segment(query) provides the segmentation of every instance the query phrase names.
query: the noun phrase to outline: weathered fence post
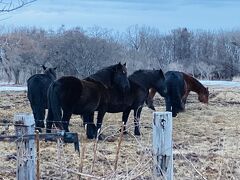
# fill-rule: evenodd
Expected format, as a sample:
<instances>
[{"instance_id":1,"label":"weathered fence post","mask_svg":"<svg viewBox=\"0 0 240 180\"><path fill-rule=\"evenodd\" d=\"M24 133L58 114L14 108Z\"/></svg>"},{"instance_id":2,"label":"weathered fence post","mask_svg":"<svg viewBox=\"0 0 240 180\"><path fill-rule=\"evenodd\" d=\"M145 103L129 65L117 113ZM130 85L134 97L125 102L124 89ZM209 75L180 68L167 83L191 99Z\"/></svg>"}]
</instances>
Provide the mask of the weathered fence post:
<instances>
[{"instance_id":1,"label":"weathered fence post","mask_svg":"<svg viewBox=\"0 0 240 180\"><path fill-rule=\"evenodd\" d=\"M17 136L21 136L16 140L17 146L17 180L34 180L35 178L35 147L34 138L23 138L23 135L30 135L34 134L35 124L33 116L30 114L19 113L21 114L16 114L14 117L15 128L16 134Z\"/></svg>"},{"instance_id":2,"label":"weathered fence post","mask_svg":"<svg viewBox=\"0 0 240 180\"><path fill-rule=\"evenodd\" d=\"M153 167L154 178L162 176L163 178L164 179L169 180L173 180L173 163L172 132L172 113L170 112L154 112L153 116L153 164L154 162Z\"/></svg>"}]
</instances>

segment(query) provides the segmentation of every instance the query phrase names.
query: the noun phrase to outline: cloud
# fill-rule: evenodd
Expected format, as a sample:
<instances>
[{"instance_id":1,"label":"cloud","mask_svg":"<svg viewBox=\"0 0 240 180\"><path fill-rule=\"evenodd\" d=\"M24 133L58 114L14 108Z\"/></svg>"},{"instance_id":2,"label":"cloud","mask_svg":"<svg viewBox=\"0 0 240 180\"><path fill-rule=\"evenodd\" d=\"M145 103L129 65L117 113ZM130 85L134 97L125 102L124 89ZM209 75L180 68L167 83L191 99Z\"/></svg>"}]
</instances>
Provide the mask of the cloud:
<instances>
[{"instance_id":1,"label":"cloud","mask_svg":"<svg viewBox=\"0 0 240 180\"><path fill-rule=\"evenodd\" d=\"M239 13L240 2L236 0L156 0L86 0L73 0L69 1L65 0L41 0L34 3L27 7L23 8L19 11L12 13L12 17L3 22L4 24L27 25L32 25L47 28L58 27L63 24L67 27L73 27L77 26L86 27L90 27L95 25L108 28L124 31L128 26L136 24L156 27L165 32L177 27L186 27L192 29L203 29L234 28L239 27L240 11Z\"/></svg>"}]
</instances>

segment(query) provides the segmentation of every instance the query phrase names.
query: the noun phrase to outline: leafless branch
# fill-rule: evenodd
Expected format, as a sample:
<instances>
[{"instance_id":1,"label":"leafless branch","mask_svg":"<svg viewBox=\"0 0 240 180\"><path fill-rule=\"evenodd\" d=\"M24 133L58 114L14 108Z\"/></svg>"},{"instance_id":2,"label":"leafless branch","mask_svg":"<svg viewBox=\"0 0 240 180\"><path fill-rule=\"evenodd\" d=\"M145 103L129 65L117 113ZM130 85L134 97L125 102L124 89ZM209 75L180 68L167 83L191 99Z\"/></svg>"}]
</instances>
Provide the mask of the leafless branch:
<instances>
[{"instance_id":1,"label":"leafless branch","mask_svg":"<svg viewBox=\"0 0 240 180\"><path fill-rule=\"evenodd\" d=\"M21 0L15 1L15 2L12 0L8 1L10 0L4 0L6 1L1 0L3 1L0 1L0 13L9 12L19 9L27 5L36 1L38 0L25 0L27 1Z\"/></svg>"}]
</instances>

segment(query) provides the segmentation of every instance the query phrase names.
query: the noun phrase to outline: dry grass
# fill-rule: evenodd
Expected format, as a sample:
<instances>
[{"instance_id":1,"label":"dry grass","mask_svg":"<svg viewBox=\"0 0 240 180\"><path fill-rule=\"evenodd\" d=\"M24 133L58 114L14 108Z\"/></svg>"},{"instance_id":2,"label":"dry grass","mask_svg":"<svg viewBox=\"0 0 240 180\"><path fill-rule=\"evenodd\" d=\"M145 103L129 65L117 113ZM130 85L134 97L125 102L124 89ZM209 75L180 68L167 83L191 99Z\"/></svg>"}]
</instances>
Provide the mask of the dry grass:
<instances>
[{"instance_id":1,"label":"dry grass","mask_svg":"<svg viewBox=\"0 0 240 180\"><path fill-rule=\"evenodd\" d=\"M226 89L210 88L210 105L205 105L198 102L195 94L190 94L186 108L186 112L180 114L174 119L173 128L174 158L174 175L175 179L202 179L197 170L207 179L240 179L240 148L239 144L240 134L239 122L240 118L240 91L237 89ZM152 158L151 154L152 130L152 111L144 107L141 120L141 129L142 135L138 137L133 136L133 116L131 113L128 125L128 135L124 135L121 144L119 155L117 171L114 171L114 166L116 159L116 154L120 135L119 130L121 127L121 114L107 114L104 121L103 132L106 137L104 141L99 141L97 147L95 161L93 157L95 140L90 140L86 139L84 128L82 126L82 122L79 116L73 116L71 120L70 127L71 131L78 132L82 140L80 145L86 149L84 155L81 159L74 151L73 144L65 144L61 161L63 165L63 179L78 179L80 162L82 158L82 178L87 179L84 174L107 179L152 179ZM4 119L12 121L14 114L18 112L31 112L29 104L25 93L21 92L2 92L0 95L0 120ZM59 161L56 142L40 142L41 179L60 179ZM0 179L15 179L15 163L14 154L16 151L14 143L10 143L0 142ZM154 103L157 107L157 111L164 111L163 100L158 96ZM13 127L9 127L8 133L14 133ZM94 171L91 174L91 168L94 160ZM2 132L1 126L0 132Z\"/></svg>"}]
</instances>

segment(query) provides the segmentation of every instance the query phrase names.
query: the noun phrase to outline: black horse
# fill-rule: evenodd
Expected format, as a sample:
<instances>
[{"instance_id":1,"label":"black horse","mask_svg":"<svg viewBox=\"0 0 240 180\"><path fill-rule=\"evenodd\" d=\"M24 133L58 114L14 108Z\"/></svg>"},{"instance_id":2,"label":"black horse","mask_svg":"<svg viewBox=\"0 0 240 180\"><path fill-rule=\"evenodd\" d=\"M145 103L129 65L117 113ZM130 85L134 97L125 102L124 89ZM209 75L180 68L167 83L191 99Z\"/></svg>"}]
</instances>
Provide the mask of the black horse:
<instances>
[{"instance_id":1,"label":"black horse","mask_svg":"<svg viewBox=\"0 0 240 180\"><path fill-rule=\"evenodd\" d=\"M27 87L28 89L27 94L33 113L34 116L36 129L38 129L41 133L41 128L44 128L45 110L46 108L47 110L47 91L50 85L56 78L56 71L55 73L56 68L47 68L43 65L42 64L43 71L44 69L44 74L36 74L30 77L27 81Z\"/></svg>"},{"instance_id":2,"label":"black horse","mask_svg":"<svg viewBox=\"0 0 240 180\"><path fill-rule=\"evenodd\" d=\"M198 99L199 101L207 104L208 102L209 93L208 88L206 88L196 79L191 75L183 72L175 71L169 71L165 74L166 80L166 82L168 90L168 94L165 98L166 107L166 111L172 111L172 115L173 117L177 116L177 113L182 112L185 110L185 106L187 98L190 92L191 91L196 92L198 95ZM146 102L148 106L149 107L153 109L154 109L153 102L153 98L155 94L156 91L154 88L150 89L149 96Z\"/></svg>"},{"instance_id":3,"label":"black horse","mask_svg":"<svg viewBox=\"0 0 240 180\"><path fill-rule=\"evenodd\" d=\"M106 111L110 113L114 113L123 112L122 116L122 120L124 123L125 126L126 124L131 110L134 110L134 121L135 127L134 134L136 135L140 135L139 121L143 105L148 96L149 90L151 88L153 88L157 90L157 91L160 95L165 97L167 93L167 90L165 82L165 78L163 73L161 69L159 70L140 70L136 71L131 75L128 77L130 84L130 90L125 92L124 94L118 93L119 89L113 86L110 90L109 88L110 99L108 103ZM98 112L97 123L97 128L100 128L101 126L102 121L101 121L103 117ZM124 126L124 133L126 133L125 128ZM93 118L93 116L89 117L87 118ZM100 116L101 118L98 117Z\"/></svg>"},{"instance_id":4,"label":"black horse","mask_svg":"<svg viewBox=\"0 0 240 180\"><path fill-rule=\"evenodd\" d=\"M127 73L126 64L119 63L114 65L107 67L101 70L90 76L84 80L81 80L75 77L69 76L63 77L57 80L49 87L48 96L49 103L48 105L49 109L47 119L47 132L51 132L52 124L55 123L58 128L63 128L67 132L69 131L68 127L70 119L72 114L77 114L81 115L85 121L83 121L87 124L87 128L86 132L89 139L95 138L97 134L97 129L93 121L94 111L98 111L99 122L101 121L106 112L106 107L108 104L110 99L109 92L109 88L116 87L122 94L130 88L129 82L127 77Z\"/></svg>"}]
</instances>

